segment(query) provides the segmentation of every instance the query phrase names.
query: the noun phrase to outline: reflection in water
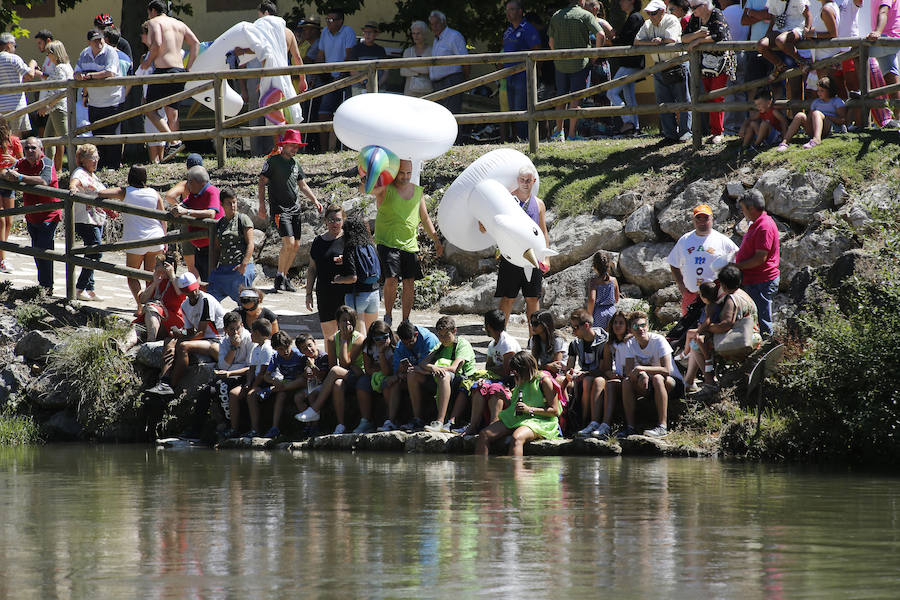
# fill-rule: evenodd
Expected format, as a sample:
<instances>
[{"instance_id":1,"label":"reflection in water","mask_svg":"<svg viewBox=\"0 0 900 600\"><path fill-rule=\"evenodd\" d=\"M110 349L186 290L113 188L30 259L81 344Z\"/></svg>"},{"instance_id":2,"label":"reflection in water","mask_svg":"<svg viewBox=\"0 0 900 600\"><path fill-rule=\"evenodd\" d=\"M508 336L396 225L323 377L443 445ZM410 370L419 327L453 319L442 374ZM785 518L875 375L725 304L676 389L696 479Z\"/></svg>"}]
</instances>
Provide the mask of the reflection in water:
<instances>
[{"instance_id":1,"label":"reflection in water","mask_svg":"<svg viewBox=\"0 0 900 600\"><path fill-rule=\"evenodd\" d=\"M805 469L690 460L539 457L521 459L364 454L164 451L143 448L56 446L30 449L0 449L0 598L138 597L143 598L227 598L298 593L311 597L434 597L483 596L584 597L607 591L630 597L772 598L891 595L898 575L898 479Z\"/></svg>"}]
</instances>

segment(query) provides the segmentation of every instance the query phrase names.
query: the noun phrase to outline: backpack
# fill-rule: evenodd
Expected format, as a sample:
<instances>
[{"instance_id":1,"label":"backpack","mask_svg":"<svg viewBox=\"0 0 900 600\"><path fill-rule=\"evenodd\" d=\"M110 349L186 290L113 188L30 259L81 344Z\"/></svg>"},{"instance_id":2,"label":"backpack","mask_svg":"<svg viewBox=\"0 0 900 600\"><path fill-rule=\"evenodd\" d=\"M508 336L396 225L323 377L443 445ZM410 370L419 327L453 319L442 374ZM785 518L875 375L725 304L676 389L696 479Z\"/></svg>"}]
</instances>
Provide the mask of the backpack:
<instances>
[{"instance_id":1,"label":"backpack","mask_svg":"<svg viewBox=\"0 0 900 600\"><path fill-rule=\"evenodd\" d=\"M363 246L357 246L354 250L354 255L356 263L357 279L358 283L369 285L373 284L379 281L381 276L380 262L375 248L371 243Z\"/></svg>"}]
</instances>

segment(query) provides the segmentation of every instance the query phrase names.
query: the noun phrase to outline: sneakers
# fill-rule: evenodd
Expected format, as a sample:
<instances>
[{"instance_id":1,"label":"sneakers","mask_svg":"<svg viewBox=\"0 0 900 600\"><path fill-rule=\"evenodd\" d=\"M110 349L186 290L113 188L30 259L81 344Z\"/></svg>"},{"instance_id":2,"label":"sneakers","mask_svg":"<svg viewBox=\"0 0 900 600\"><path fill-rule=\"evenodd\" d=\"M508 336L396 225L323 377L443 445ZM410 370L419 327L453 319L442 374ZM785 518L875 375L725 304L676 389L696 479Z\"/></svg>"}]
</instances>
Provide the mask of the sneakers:
<instances>
[{"instance_id":1,"label":"sneakers","mask_svg":"<svg viewBox=\"0 0 900 600\"><path fill-rule=\"evenodd\" d=\"M366 434L375 432L375 426L370 421L365 418L362 418L358 426L354 429L352 433L357 434Z\"/></svg>"},{"instance_id":2,"label":"sneakers","mask_svg":"<svg viewBox=\"0 0 900 600\"><path fill-rule=\"evenodd\" d=\"M297 292L297 289L292 284L290 280L287 276L284 276L282 282L282 290L289 292Z\"/></svg>"},{"instance_id":3,"label":"sneakers","mask_svg":"<svg viewBox=\"0 0 900 600\"><path fill-rule=\"evenodd\" d=\"M258 432L254 429L252 429L243 434L238 435L237 437L242 438L251 438L258 437Z\"/></svg>"},{"instance_id":4,"label":"sneakers","mask_svg":"<svg viewBox=\"0 0 900 600\"><path fill-rule=\"evenodd\" d=\"M628 437L637 433L634 427L630 426L627 426L621 430L617 432L616 437L618 439L624 439Z\"/></svg>"},{"instance_id":5,"label":"sneakers","mask_svg":"<svg viewBox=\"0 0 900 600\"><path fill-rule=\"evenodd\" d=\"M720 133L719 135L715 135L710 138L709 143L714 144L720 144L724 142L724 138Z\"/></svg>"},{"instance_id":6,"label":"sneakers","mask_svg":"<svg viewBox=\"0 0 900 600\"><path fill-rule=\"evenodd\" d=\"M425 426L424 421L420 418L413 418L410 422L402 426L401 429L408 432L419 432L424 431Z\"/></svg>"},{"instance_id":7,"label":"sneakers","mask_svg":"<svg viewBox=\"0 0 900 600\"><path fill-rule=\"evenodd\" d=\"M611 433L611 429L609 425L605 423L601 423L591 434L591 437L602 439L608 439Z\"/></svg>"},{"instance_id":8,"label":"sneakers","mask_svg":"<svg viewBox=\"0 0 900 600\"><path fill-rule=\"evenodd\" d=\"M692 141L693 137L692 133L690 132L685 132L678 138L680 142L687 142Z\"/></svg>"},{"instance_id":9,"label":"sneakers","mask_svg":"<svg viewBox=\"0 0 900 600\"><path fill-rule=\"evenodd\" d=\"M78 301L85 302L89 302L93 301L93 297L92 299L85 291L80 290L76 292L76 298Z\"/></svg>"},{"instance_id":10,"label":"sneakers","mask_svg":"<svg viewBox=\"0 0 900 600\"><path fill-rule=\"evenodd\" d=\"M160 381L158 384L153 387L146 390L146 393L162 396L169 396L174 395L174 391L170 384L164 381Z\"/></svg>"},{"instance_id":11,"label":"sneakers","mask_svg":"<svg viewBox=\"0 0 900 600\"><path fill-rule=\"evenodd\" d=\"M315 411L311 406L302 412L295 415L295 419L300 422L314 422L320 420L320 414Z\"/></svg>"},{"instance_id":12,"label":"sneakers","mask_svg":"<svg viewBox=\"0 0 900 600\"><path fill-rule=\"evenodd\" d=\"M777 148L776 151L780 153L780 152L784 152L788 150L789 148L788 143L783 141L782 141Z\"/></svg>"},{"instance_id":13,"label":"sneakers","mask_svg":"<svg viewBox=\"0 0 900 600\"><path fill-rule=\"evenodd\" d=\"M273 426L261 437L268 438L276 438L280 436L280 429L277 427Z\"/></svg>"},{"instance_id":14,"label":"sneakers","mask_svg":"<svg viewBox=\"0 0 900 600\"><path fill-rule=\"evenodd\" d=\"M333 435L341 435L345 434L346 430L346 428L344 424L338 424L335 428L333 432Z\"/></svg>"},{"instance_id":15,"label":"sneakers","mask_svg":"<svg viewBox=\"0 0 900 600\"><path fill-rule=\"evenodd\" d=\"M382 426L377 428L377 432L388 432L395 431L399 428L389 419L387 419Z\"/></svg>"},{"instance_id":16,"label":"sneakers","mask_svg":"<svg viewBox=\"0 0 900 600\"><path fill-rule=\"evenodd\" d=\"M572 137L571 136L570 141L587 141L588 139L589 138L580 135L576 135Z\"/></svg>"},{"instance_id":17,"label":"sneakers","mask_svg":"<svg viewBox=\"0 0 900 600\"><path fill-rule=\"evenodd\" d=\"M6 261L4 260L0 260L0 273L12 273L12 271L10 267Z\"/></svg>"},{"instance_id":18,"label":"sneakers","mask_svg":"<svg viewBox=\"0 0 900 600\"><path fill-rule=\"evenodd\" d=\"M643 431L643 435L648 437L657 438L661 438L667 436L668 434L667 428L663 425L659 425L651 429Z\"/></svg>"},{"instance_id":19,"label":"sneakers","mask_svg":"<svg viewBox=\"0 0 900 600\"><path fill-rule=\"evenodd\" d=\"M576 437L588 437L601 425L595 421L591 421L588 425L581 430L577 432Z\"/></svg>"},{"instance_id":20,"label":"sneakers","mask_svg":"<svg viewBox=\"0 0 900 600\"><path fill-rule=\"evenodd\" d=\"M549 139L550 142L565 142L566 138L564 132L561 130L554 130Z\"/></svg>"},{"instance_id":21,"label":"sneakers","mask_svg":"<svg viewBox=\"0 0 900 600\"><path fill-rule=\"evenodd\" d=\"M465 435L469 428L468 423L457 428L452 428L451 426L451 433L453 433L459 435Z\"/></svg>"},{"instance_id":22,"label":"sneakers","mask_svg":"<svg viewBox=\"0 0 900 600\"><path fill-rule=\"evenodd\" d=\"M434 421L428 425L424 427L424 430L429 432L436 433L452 433L452 422L443 423L439 421Z\"/></svg>"},{"instance_id":23,"label":"sneakers","mask_svg":"<svg viewBox=\"0 0 900 600\"><path fill-rule=\"evenodd\" d=\"M393 326L393 322L392 315L386 314L385 315L383 319L383 320L388 327L392 327Z\"/></svg>"}]
</instances>

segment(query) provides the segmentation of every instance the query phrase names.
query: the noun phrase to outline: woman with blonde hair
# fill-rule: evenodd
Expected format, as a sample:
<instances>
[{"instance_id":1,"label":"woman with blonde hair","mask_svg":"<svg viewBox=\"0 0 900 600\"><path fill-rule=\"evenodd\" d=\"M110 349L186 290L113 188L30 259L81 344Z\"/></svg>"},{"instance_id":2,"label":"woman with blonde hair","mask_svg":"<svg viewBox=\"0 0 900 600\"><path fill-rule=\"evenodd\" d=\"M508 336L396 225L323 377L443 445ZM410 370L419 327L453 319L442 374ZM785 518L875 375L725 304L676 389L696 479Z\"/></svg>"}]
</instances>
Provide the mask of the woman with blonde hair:
<instances>
[{"instance_id":1,"label":"woman with blonde hair","mask_svg":"<svg viewBox=\"0 0 900 600\"><path fill-rule=\"evenodd\" d=\"M68 131L67 117L68 113L68 105L66 95L40 110L39 114L48 118L44 133L45 137L55 137L67 135ZM57 80L62 81L74 79L73 69L69 62L69 58L63 43L57 40L52 40L46 46L48 60L53 66L52 70L47 74L49 80ZM65 145L59 144L49 148L49 154L53 159L57 173L61 171L63 154L65 149ZM44 94L55 95L65 89L41 91L42 99Z\"/></svg>"},{"instance_id":2,"label":"woman with blonde hair","mask_svg":"<svg viewBox=\"0 0 900 600\"><path fill-rule=\"evenodd\" d=\"M95 175L99 156L98 150L94 144L84 144L77 147L75 157L77 168L72 172L69 189L74 192L85 193L98 192L107 188ZM107 216L103 210L97 207L76 202L73 206L75 230L86 246L100 245L102 239L103 231ZM93 269L83 268L76 284L76 299L83 301L97 301L102 299L94 293ZM88 259L100 260L102 253L84 255ZM48 120L48 129L51 121Z\"/></svg>"}]
</instances>

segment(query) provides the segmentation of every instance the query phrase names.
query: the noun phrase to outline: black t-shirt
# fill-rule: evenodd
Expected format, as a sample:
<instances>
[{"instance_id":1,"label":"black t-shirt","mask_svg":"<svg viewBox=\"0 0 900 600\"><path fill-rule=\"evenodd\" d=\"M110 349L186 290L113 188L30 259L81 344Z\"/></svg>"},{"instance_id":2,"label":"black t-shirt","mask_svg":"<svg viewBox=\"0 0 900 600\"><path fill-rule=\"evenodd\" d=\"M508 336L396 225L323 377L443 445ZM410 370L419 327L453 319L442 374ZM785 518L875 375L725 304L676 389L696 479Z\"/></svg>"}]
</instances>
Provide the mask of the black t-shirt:
<instances>
[{"instance_id":1,"label":"black t-shirt","mask_svg":"<svg viewBox=\"0 0 900 600\"><path fill-rule=\"evenodd\" d=\"M315 288L317 292L338 293L345 294L351 292L351 286L344 284L333 284L334 275L344 275L342 266L334 262L335 257L344 255L344 240L343 236L328 241L320 235L314 239L310 251L310 257L315 262L316 274L316 281Z\"/></svg>"},{"instance_id":2,"label":"black t-shirt","mask_svg":"<svg viewBox=\"0 0 900 600\"><path fill-rule=\"evenodd\" d=\"M274 312L264 306L257 318L263 318L267 319L272 323L277 323L277 316ZM243 326L250 330L251 324L247 320L248 309L240 307L235 310L240 315Z\"/></svg>"},{"instance_id":3,"label":"black t-shirt","mask_svg":"<svg viewBox=\"0 0 900 600\"><path fill-rule=\"evenodd\" d=\"M637 34L644 24L644 20L641 16L640 12L634 12L629 15L616 35L612 45L619 46L632 46ZM625 67L639 69L643 69L645 63L643 54L639 56L617 57L611 60L615 67ZM615 76L614 70L610 75Z\"/></svg>"},{"instance_id":4,"label":"black t-shirt","mask_svg":"<svg viewBox=\"0 0 900 600\"><path fill-rule=\"evenodd\" d=\"M268 200L271 214L293 215L301 213L301 207L298 201L298 180L305 179L305 175L296 156L289 159L279 154L275 154L268 157L264 164L260 174L268 179L267 189L268 193Z\"/></svg>"},{"instance_id":5,"label":"black t-shirt","mask_svg":"<svg viewBox=\"0 0 900 600\"><path fill-rule=\"evenodd\" d=\"M358 61L379 59L386 58L386 51L382 46L375 44L371 46L366 46L363 42L357 43L357 45L350 49L349 59Z\"/></svg>"}]
</instances>

